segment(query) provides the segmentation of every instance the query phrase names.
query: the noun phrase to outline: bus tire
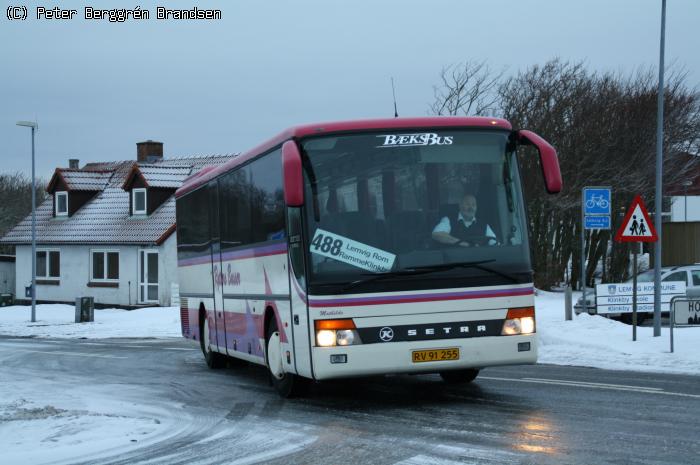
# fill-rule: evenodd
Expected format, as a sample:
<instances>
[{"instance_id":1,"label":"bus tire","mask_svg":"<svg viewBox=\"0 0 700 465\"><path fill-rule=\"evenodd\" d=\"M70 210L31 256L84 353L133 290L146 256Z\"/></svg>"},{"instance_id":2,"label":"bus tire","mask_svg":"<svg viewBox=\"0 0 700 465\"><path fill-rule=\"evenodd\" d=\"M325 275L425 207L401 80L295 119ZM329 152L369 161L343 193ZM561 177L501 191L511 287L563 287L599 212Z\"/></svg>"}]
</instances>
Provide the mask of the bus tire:
<instances>
[{"instance_id":1,"label":"bus tire","mask_svg":"<svg viewBox=\"0 0 700 465\"><path fill-rule=\"evenodd\" d=\"M205 311L203 310L200 315L200 344L207 366L211 369L218 369L224 367L226 363L226 357L219 353L211 350L207 320Z\"/></svg>"},{"instance_id":2,"label":"bus tire","mask_svg":"<svg viewBox=\"0 0 700 465\"><path fill-rule=\"evenodd\" d=\"M446 383L453 384L462 384L471 382L478 376L480 369L473 368L469 369L446 371L439 373L441 377Z\"/></svg>"},{"instance_id":3,"label":"bus tire","mask_svg":"<svg viewBox=\"0 0 700 465\"><path fill-rule=\"evenodd\" d=\"M308 386L308 380L292 373L285 373L283 368L282 359L282 353L279 332L276 320L273 316L267 327L265 340L266 342L265 359L271 384L282 398L289 398L302 396L307 392Z\"/></svg>"}]
</instances>

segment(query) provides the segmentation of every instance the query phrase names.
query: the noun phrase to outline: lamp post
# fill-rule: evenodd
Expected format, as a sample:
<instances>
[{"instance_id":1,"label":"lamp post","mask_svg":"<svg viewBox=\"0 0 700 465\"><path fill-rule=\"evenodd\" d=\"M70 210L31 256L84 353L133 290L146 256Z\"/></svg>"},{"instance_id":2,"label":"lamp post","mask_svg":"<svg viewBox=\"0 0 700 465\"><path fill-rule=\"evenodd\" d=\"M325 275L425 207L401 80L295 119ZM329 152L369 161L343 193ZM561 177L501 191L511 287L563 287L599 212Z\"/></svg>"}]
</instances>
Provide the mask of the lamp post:
<instances>
[{"instance_id":1,"label":"lamp post","mask_svg":"<svg viewBox=\"0 0 700 465\"><path fill-rule=\"evenodd\" d=\"M662 256L662 208L663 184L662 180L663 168L663 119L664 97L664 62L665 42L666 0L662 0L660 46L659 75L657 98L657 118L656 163L655 202L655 226L658 236L654 249L654 299L653 336L658 338L661 334L661 278Z\"/></svg>"},{"instance_id":2,"label":"lamp post","mask_svg":"<svg viewBox=\"0 0 700 465\"><path fill-rule=\"evenodd\" d=\"M20 121L16 123L19 126L27 127L31 128L32 167L32 274L31 295L32 301L31 322L36 322L36 197L35 174L35 133L38 128L38 124L36 122L24 121Z\"/></svg>"}]
</instances>

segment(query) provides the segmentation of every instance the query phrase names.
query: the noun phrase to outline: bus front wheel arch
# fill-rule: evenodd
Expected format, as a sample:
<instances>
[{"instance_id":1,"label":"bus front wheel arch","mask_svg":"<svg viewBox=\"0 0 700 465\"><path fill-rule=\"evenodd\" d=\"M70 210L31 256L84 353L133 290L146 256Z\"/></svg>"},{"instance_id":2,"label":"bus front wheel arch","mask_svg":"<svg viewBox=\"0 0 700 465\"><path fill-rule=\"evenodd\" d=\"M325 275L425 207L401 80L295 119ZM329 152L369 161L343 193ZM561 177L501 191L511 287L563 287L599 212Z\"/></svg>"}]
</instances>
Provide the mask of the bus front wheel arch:
<instances>
[{"instance_id":1,"label":"bus front wheel arch","mask_svg":"<svg viewBox=\"0 0 700 465\"><path fill-rule=\"evenodd\" d=\"M308 385L308 380L292 373L285 373L282 358L283 357L280 336L280 330L274 310L271 307L266 310L264 321L265 335L265 360L269 378L271 383L280 396L286 398L302 396L306 392Z\"/></svg>"}]
</instances>

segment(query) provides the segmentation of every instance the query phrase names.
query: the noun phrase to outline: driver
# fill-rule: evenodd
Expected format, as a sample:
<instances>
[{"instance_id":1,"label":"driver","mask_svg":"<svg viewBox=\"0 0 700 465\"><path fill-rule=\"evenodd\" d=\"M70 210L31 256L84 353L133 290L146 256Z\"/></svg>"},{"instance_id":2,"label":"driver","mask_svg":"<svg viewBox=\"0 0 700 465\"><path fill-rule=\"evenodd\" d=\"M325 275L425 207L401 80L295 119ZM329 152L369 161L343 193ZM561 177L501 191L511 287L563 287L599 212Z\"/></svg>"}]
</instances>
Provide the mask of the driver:
<instances>
[{"instance_id":1,"label":"driver","mask_svg":"<svg viewBox=\"0 0 700 465\"><path fill-rule=\"evenodd\" d=\"M432 232L432 238L436 241L444 244L467 247L469 246L490 245L497 245L497 240L495 234L490 226L476 218L477 204L476 197L472 194L466 194L460 203L458 213L452 217L444 216L434 228Z\"/></svg>"}]
</instances>

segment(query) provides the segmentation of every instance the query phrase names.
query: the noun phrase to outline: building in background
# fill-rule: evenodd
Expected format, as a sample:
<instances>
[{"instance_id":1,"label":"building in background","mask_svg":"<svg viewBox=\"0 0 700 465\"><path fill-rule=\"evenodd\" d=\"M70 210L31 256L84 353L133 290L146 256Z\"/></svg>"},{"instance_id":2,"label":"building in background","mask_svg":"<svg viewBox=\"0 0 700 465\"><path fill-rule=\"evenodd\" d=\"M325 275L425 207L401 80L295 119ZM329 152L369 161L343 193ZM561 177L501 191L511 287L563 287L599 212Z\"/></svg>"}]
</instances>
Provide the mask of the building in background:
<instances>
[{"instance_id":1,"label":"building in background","mask_svg":"<svg viewBox=\"0 0 700 465\"><path fill-rule=\"evenodd\" d=\"M670 198L670 216L667 221L674 222L700 222L700 165L691 163L695 156L688 154L683 154L678 156L679 160L674 162L674 166L679 166L683 173L683 177L681 181L672 185L667 185L665 191L665 196ZM689 166L689 169L682 169Z\"/></svg>"},{"instance_id":2,"label":"building in background","mask_svg":"<svg viewBox=\"0 0 700 465\"><path fill-rule=\"evenodd\" d=\"M697 163L695 156L688 154L681 154L669 168L678 170L682 175L681 181L665 186L665 199L670 207L670 214L666 215L664 219L662 237L663 242L662 251L662 262L663 266L680 265L687 265L700 263L700 168Z\"/></svg>"},{"instance_id":3,"label":"building in background","mask_svg":"<svg viewBox=\"0 0 700 465\"><path fill-rule=\"evenodd\" d=\"M175 227L175 192L186 178L209 166L219 165L234 155L178 158L164 159L163 143L150 141L137 143L137 159L128 161L89 163L79 169L78 160L70 160L68 168L57 168L47 187L49 198L37 207L37 301L74 303L76 297L93 295L96 304L129 307L143 305L171 305L171 290L177 282L177 257ZM0 244L16 245L14 294L19 298L25 297L25 288L31 284L31 214L0 239Z\"/></svg>"}]
</instances>

